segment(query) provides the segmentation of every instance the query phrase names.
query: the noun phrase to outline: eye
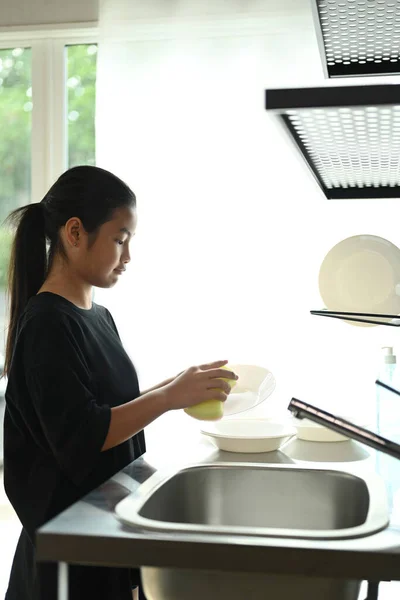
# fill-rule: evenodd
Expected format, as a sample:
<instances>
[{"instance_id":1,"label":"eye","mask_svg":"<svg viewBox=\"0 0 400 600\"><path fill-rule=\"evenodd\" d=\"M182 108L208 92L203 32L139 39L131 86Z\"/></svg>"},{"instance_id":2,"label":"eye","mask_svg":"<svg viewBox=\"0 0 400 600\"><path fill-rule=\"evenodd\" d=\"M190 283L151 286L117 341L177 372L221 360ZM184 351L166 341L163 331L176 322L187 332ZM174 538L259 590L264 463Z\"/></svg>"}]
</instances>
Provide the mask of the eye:
<instances>
[{"instance_id":1,"label":"eye","mask_svg":"<svg viewBox=\"0 0 400 600\"><path fill-rule=\"evenodd\" d=\"M122 240L118 239L115 240L118 245L123 245L124 243Z\"/></svg>"}]
</instances>

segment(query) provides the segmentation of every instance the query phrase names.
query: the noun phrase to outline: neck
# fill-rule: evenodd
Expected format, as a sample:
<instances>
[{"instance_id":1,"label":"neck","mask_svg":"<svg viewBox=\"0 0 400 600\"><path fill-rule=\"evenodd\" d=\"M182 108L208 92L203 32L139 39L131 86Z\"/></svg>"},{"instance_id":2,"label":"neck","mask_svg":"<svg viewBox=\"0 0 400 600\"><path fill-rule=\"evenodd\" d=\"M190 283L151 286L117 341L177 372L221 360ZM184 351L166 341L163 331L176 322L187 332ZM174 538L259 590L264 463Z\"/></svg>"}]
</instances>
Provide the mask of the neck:
<instances>
[{"instance_id":1,"label":"neck","mask_svg":"<svg viewBox=\"0 0 400 600\"><path fill-rule=\"evenodd\" d=\"M56 260L38 293L45 292L51 292L60 295L80 308L86 309L90 309L92 305L92 286L86 282L82 281L76 273L71 271L68 266Z\"/></svg>"}]
</instances>

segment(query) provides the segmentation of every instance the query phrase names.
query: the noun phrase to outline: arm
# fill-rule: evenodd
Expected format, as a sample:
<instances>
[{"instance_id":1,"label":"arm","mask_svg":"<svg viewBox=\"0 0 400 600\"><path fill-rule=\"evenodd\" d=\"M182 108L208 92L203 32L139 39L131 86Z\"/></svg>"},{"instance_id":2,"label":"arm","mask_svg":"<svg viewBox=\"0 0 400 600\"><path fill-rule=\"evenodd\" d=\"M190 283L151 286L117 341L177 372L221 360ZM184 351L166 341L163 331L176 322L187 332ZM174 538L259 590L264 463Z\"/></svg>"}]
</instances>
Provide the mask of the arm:
<instances>
[{"instance_id":1,"label":"arm","mask_svg":"<svg viewBox=\"0 0 400 600\"><path fill-rule=\"evenodd\" d=\"M111 409L111 418L108 432L101 451L105 451L118 445L129 439L143 429L157 418L169 410L168 404L166 398L166 388L159 387L143 394L134 400Z\"/></svg>"},{"instance_id":2,"label":"arm","mask_svg":"<svg viewBox=\"0 0 400 600\"><path fill-rule=\"evenodd\" d=\"M165 386L172 382L175 378L176 377L172 377L142 392L141 391L140 397L144 396Z\"/></svg>"},{"instance_id":3,"label":"arm","mask_svg":"<svg viewBox=\"0 0 400 600\"><path fill-rule=\"evenodd\" d=\"M147 395L149 393L159 389L173 382L176 378L177 377L183 373L179 373L179 375L170 378L148 389L141 393L141 396Z\"/></svg>"},{"instance_id":4,"label":"arm","mask_svg":"<svg viewBox=\"0 0 400 600\"><path fill-rule=\"evenodd\" d=\"M227 396L230 392L230 385L223 378L237 379L236 375L232 372L220 369L228 361L218 361L197 367L192 367L171 380L165 385L160 384L157 388L147 392L135 399L122 405L111 408L111 417L107 435L101 450L105 451L119 445L140 431L167 411L184 408L200 402L214 399L225 401Z\"/></svg>"}]
</instances>

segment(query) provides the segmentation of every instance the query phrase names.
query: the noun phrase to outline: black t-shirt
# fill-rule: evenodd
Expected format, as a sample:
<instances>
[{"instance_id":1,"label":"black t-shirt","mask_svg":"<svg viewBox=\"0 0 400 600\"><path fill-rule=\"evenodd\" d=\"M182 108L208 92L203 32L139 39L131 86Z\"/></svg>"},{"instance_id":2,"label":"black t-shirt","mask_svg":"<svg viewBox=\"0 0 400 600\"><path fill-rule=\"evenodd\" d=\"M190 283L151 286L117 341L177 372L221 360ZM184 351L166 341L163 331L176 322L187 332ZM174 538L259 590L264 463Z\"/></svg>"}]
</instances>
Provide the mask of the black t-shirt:
<instances>
[{"instance_id":1,"label":"black t-shirt","mask_svg":"<svg viewBox=\"0 0 400 600\"><path fill-rule=\"evenodd\" d=\"M101 452L109 427L112 407L126 403L140 395L138 380L134 366L123 348L114 322L108 309L93 303L91 310L81 309L59 295L45 292L31 298L20 321L6 392L6 408L4 420L4 482L6 493L22 524L23 528L14 559L6 600L54 600L56 596L56 564L35 563L35 530L43 524L102 483L145 452L144 432L140 432L127 441L109 450ZM129 569L72 566L70 570L70 600L82 600L92 596L99 600L131 600L131 574Z\"/></svg>"}]
</instances>

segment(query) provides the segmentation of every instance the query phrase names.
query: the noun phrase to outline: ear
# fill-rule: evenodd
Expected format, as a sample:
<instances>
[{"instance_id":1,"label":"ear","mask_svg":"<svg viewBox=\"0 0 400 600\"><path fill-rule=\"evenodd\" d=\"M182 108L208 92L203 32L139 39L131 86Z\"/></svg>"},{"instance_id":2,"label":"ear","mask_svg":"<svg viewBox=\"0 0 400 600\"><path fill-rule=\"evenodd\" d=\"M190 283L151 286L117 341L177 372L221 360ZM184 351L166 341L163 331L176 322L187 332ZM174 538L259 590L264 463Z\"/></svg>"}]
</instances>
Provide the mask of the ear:
<instances>
[{"instance_id":1,"label":"ear","mask_svg":"<svg viewBox=\"0 0 400 600\"><path fill-rule=\"evenodd\" d=\"M65 240L68 245L78 247L81 240L83 236L84 230L82 223L80 219L76 217L71 217L67 222L64 227L65 235Z\"/></svg>"}]
</instances>

